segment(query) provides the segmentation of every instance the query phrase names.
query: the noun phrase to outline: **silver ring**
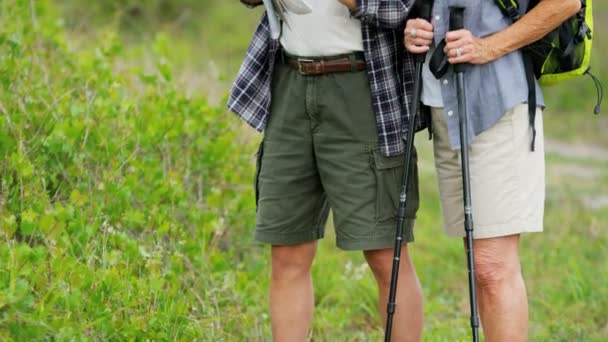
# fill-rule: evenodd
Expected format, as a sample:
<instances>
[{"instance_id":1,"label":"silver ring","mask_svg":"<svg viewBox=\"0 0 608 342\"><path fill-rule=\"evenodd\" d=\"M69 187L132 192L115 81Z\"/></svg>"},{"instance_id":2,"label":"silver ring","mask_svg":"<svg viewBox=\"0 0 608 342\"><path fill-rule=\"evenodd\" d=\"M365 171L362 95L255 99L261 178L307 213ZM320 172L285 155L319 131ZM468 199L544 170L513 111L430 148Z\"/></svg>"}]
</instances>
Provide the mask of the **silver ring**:
<instances>
[{"instance_id":1,"label":"silver ring","mask_svg":"<svg viewBox=\"0 0 608 342\"><path fill-rule=\"evenodd\" d=\"M412 28L410 32L410 36L413 38L416 38L417 36L417 32L416 28Z\"/></svg>"},{"instance_id":2,"label":"silver ring","mask_svg":"<svg viewBox=\"0 0 608 342\"><path fill-rule=\"evenodd\" d=\"M456 51L456 57L458 57L458 58L462 56L463 52L461 48L457 48Z\"/></svg>"}]
</instances>

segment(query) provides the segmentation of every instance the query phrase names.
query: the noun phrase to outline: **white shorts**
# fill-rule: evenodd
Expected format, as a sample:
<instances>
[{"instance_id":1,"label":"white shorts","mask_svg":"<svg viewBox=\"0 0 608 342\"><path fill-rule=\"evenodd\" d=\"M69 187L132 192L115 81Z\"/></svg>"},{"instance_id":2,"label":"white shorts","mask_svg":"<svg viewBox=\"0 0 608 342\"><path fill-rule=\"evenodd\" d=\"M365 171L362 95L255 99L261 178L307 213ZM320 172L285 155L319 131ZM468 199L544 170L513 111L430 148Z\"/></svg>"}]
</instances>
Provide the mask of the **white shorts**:
<instances>
[{"instance_id":1,"label":"white shorts","mask_svg":"<svg viewBox=\"0 0 608 342\"><path fill-rule=\"evenodd\" d=\"M544 201L545 197L545 170L542 111L538 108L536 118L536 135L535 152L530 151L531 131L527 104L522 104L505 114L496 125L480 134L469 148L474 234L475 239L491 238L512 235L527 232L543 232ZM443 108L432 108L432 118L434 138L434 151L445 229L448 235L461 238L465 235L464 222L463 189L460 156L460 151L451 149L448 136L446 118Z\"/></svg>"}]
</instances>

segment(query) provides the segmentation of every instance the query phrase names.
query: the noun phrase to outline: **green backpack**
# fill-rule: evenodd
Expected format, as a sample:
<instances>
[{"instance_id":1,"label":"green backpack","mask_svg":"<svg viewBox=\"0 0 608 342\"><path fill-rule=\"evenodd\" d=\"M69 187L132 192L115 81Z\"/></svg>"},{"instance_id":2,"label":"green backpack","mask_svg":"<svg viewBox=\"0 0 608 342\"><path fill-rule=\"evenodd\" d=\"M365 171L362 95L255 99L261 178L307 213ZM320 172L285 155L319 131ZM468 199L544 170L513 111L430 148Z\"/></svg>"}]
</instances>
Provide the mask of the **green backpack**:
<instances>
[{"instance_id":1,"label":"green backpack","mask_svg":"<svg viewBox=\"0 0 608 342\"><path fill-rule=\"evenodd\" d=\"M595 83L597 94L597 103L594 110L594 114L599 114L603 95L603 89L599 80L590 73L590 62L592 42L593 19L592 14L592 0L581 0L581 10L544 37L523 49L524 63L526 69L528 88L529 120L533 135L532 136L531 150L534 151L536 132L535 127L536 105L536 95L534 78L538 79L540 85L545 86L552 85L583 75L589 75ZM520 19L519 4L517 0L495 0L496 5L500 8L504 15L514 22ZM530 0L526 13L537 5L540 0Z\"/></svg>"},{"instance_id":2,"label":"green backpack","mask_svg":"<svg viewBox=\"0 0 608 342\"><path fill-rule=\"evenodd\" d=\"M593 22L592 9L592 0L581 0L581 10L554 30L538 41L526 47L523 51L531 65L527 66L528 70L531 68L540 85L545 86L553 85L583 75L589 75L595 83L598 99L594 114L599 114L603 93L602 86L598 79L590 73L590 62L592 43ZM516 22L520 17L519 4L517 0L494 0L504 15ZM540 0L530 0L526 13L538 4Z\"/></svg>"}]
</instances>

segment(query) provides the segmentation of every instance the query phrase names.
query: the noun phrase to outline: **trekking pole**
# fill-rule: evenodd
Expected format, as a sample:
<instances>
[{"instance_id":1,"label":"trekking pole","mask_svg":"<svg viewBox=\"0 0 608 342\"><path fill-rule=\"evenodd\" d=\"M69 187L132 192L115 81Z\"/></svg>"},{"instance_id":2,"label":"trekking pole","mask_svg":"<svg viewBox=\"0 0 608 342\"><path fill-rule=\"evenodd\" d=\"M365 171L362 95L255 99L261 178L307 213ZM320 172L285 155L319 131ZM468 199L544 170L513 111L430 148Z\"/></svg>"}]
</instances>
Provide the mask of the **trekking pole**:
<instances>
[{"instance_id":1,"label":"trekking pole","mask_svg":"<svg viewBox=\"0 0 608 342\"><path fill-rule=\"evenodd\" d=\"M460 144L463 188L465 223L466 241L468 272L469 292L471 316L470 320L472 331L472 337L475 342L479 340L478 332L479 322L478 315L474 260L473 231L473 222L471 198L469 161L468 148L468 118L466 104L466 96L464 78L464 73L465 65L461 64L455 64L454 68L457 78L457 88L459 119ZM450 7L450 31L458 30L464 28L464 8L460 7Z\"/></svg>"},{"instance_id":2,"label":"trekking pole","mask_svg":"<svg viewBox=\"0 0 608 342\"><path fill-rule=\"evenodd\" d=\"M406 142L406 156L401 187L400 202L398 212L396 235L389 298L387 306L387 318L385 334L385 342L390 342L391 340L393 318L396 308L396 299L400 260L403 239L406 210L407 196L409 183L411 163L413 154L416 118L421 95L422 69L426 57L426 53L415 55L415 66L414 95L410 110L410 122L409 120ZM433 0L417 0L416 4L418 8L418 17L429 21L431 16Z\"/></svg>"}]
</instances>

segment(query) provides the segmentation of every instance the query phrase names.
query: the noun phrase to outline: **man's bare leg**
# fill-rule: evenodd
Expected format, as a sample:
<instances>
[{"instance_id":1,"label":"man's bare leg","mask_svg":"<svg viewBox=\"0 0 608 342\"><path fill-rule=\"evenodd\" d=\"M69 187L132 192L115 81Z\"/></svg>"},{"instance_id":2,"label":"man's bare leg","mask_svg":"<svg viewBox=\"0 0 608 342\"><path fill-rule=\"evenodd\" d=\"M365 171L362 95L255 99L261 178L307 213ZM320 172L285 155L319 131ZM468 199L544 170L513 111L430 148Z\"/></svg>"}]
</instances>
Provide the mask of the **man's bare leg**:
<instances>
[{"instance_id":1,"label":"man's bare leg","mask_svg":"<svg viewBox=\"0 0 608 342\"><path fill-rule=\"evenodd\" d=\"M392 334L392 341L399 342L416 342L421 341L422 330L423 326L423 304L421 287L413 265L409 257L407 246L404 245L402 249L396 303L397 305L395 313ZM367 261L370 266L378 284L379 290L379 309L384 327L386 324L387 315L386 311L390 288L392 268L394 253L393 249L384 249L364 252Z\"/></svg>"},{"instance_id":2,"label":"man's bare leg","mask_svg":"<svg viewBox=\"0 0 608 342\"><path fill-rule=\"evenodd\" d=\"M278 342L295 342L306 341L313 315L314 296L311 273L311 266L316 252L317 242L311 242L303 244L290 246L272 246L271 252L272 270L270 293L270 306L273 341Z\"/></svg>"}]
</instances>

